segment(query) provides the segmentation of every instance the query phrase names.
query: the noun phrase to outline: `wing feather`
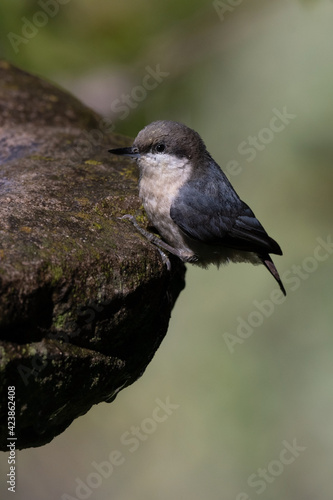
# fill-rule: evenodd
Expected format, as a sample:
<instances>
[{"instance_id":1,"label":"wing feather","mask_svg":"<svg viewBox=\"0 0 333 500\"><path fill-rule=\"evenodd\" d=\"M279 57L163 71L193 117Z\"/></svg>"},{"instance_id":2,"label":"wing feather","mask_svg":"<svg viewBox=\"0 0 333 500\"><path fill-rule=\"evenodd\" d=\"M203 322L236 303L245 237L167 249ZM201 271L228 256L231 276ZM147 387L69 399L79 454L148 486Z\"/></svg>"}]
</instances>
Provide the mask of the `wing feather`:
<instances>
[{"instance_id":1,"label":"wing feather","mask_svg":"<svg viewBox=\"0 0 333 500\"><path fill-rule=\"evenodd\" d=\"M267 233L252 211L239 197L222 171L214 162L209 176L205 175L197 176L182 187L171 206L170 215L172 219L188 237L212 245L220 245L241 250L255 252L259 254L268 253L282 254L280 247Z\"/></svg>"}]
</instances>

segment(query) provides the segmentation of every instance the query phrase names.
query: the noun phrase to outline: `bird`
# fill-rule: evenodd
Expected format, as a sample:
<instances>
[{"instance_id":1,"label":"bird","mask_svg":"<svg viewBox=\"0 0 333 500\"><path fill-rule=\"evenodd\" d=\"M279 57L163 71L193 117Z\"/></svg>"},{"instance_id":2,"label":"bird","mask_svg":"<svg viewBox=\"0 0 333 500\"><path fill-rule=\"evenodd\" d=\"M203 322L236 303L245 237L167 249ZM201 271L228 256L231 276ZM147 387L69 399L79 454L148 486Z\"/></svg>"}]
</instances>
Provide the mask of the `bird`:
<instances>
[{"instance_id":1,"label":"bird","mask_svg":"<svg viewBox=\"0 0 333 500\"><path fill-rule=\"evenodd\" d=\"M197 132L181 123L167 120L157 120L144 127L137 135L131 147L116 148L108 151L115 155L128 156L136 161L139 168L139 195L150 223L157 231L160 238L140 227L133 216L126 215L147 238L161 249L168 251L182 260L205 268L211 264L218 266L231 262L248 262L254 264L263 264L277 281L283 294L287 294L276 267L269 254L283 255L278 243L269 236L249 206L241 200L226 176L207 150L204 142Z\"/></svg>"}]
</instances>

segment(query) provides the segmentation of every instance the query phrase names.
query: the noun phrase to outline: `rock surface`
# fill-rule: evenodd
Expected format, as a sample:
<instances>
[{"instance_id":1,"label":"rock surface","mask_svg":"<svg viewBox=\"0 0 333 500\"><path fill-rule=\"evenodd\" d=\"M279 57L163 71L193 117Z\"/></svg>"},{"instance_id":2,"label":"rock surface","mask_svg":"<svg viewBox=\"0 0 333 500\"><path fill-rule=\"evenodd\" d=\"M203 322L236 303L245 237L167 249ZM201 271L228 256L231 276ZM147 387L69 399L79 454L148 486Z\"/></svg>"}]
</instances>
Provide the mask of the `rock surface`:
<instances>
[{"instance_id":1,"label":"rock surface","mask_svg":"<svg viewBox=\"0 0 333 500\"><path fill-rule=\"evenodd\" d=\"M6 406L8 386L15 387L16 419L14 432L18 449L45 444L62 431L78 416L87 412L92 405L102 401L113 400L118 391L132 383L143 373L166 333L172 308L184 284L185 267L178 259L172 258L171 272L162 264L158 251L141 237L128 221L119 219L123 214L140 212L140 204L137 194L137 173L135 163L108 155L107 149L131 144L129 139L107 133L103 119L71 96L47 82L0 61L0 394L2 402L0 412L0 449L6 450L8 431ZM141 213L141 224L146 224L145 215Z\"/></svg>"}]
</instances>

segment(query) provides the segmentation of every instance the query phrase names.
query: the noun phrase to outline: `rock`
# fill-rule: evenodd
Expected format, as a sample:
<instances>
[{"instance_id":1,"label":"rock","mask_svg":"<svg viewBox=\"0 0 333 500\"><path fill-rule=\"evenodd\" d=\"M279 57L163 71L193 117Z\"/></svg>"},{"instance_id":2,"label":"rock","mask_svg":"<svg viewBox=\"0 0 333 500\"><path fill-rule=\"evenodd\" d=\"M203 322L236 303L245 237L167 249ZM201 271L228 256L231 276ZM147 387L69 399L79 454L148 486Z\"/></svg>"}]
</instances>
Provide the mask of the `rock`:
<instances>
[{"instance_id":1,"label":"rock","mask_svg":"<svg viewBox=\"0 0 333 500\"><path fill-rule=\"evenodd\" d=\"M6 450L8 433L7 414L8 387L15 387L15 435L17 449L45 444L65 429L77 417L87 412L93 404L114 399L118 391L132 383L143 373L166 333L172 308L184 284L185 267L178 259L171 257L171 272L167 271L156 248L142 238L129 222L118 218L127 213L140 214L140 202L137 196L137 168L131 161L113 157L107 152L108 148L130 145L129 139L107 133L103 119L67 93L47 82L0 61L0 345L1 449ZM140 223L146 225L145 215L141 213Z\"/></svg>"}]
</instances>

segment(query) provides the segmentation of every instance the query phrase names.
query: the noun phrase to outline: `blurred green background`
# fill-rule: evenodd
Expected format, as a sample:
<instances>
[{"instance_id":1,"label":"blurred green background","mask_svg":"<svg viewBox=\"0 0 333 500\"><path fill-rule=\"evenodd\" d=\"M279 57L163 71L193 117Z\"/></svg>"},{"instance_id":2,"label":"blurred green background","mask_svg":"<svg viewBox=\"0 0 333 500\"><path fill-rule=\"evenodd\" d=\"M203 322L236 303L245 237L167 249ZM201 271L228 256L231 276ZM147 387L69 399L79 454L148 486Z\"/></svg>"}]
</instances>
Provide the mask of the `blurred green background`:
<instances>
[{"instance_id":1,"label":"blurred green background","mask_svg":"<svg viewBox=\"0 0 333 500\"><path fill-rule=\"evenodd\" d=\"M19 452L17 499L69 498L159 500L174 498L199 499L331 500L333 496L333 375L332 296L333 256L328 246L317 253L318 237L327 242L332 235L333 183L333 102L333 3L329 1L269 0L205 2L201 0L157 2L150 0L68 0L43 2L0 0L1 56L29 71L42 75L67 89L111 120L115 131L134 136L146 124L156 119L179 120L198 131L242 198L250 205L266 229L280 243L285 255L274 259L280 274L284 275L288 296L282 304L271 305L266 318L257 310L277 286L263 267L236 265L205 271L188 265L187 285L176 304L166 338L141 380L119 394L113 405L101 404L79 419L51 443L39 449L30 449ZM118 450L125 460L99 483L92 463L106 461L113 450ZM164 401L169 397L172 404L179 405L166 420L149 428L157 398ZM145 95L135 88L143 84L148 66L168 74ZM284 111L293 116L280 132L266 132L275 110ZM147 429L134 452L120 438L125 432L132 433L135 425ZM228 347L226 333L236 338L240 322L256 321L258 325L247 329L247 337ZM75 493L78 478L86 483L95 479L97 483L79 497ZM119 104L126 94L132 96L130 109L120 112ZM259 148L244 154L251 136L259 138ZM7 454L0 454L2 481L7 467ZM300 451L284 454L287 442L291 446L295 439ZM238 173L229 169L232 161Z\"/></svg>"}]
</instances>

